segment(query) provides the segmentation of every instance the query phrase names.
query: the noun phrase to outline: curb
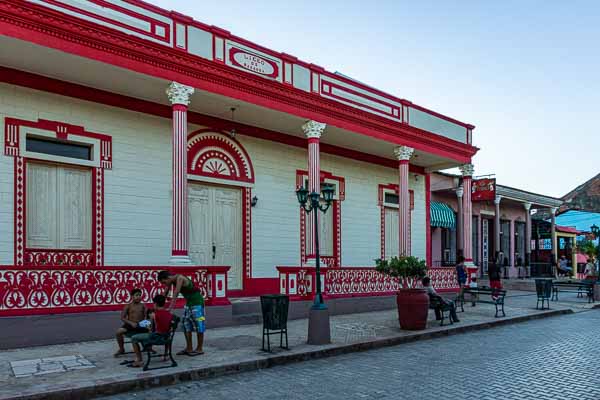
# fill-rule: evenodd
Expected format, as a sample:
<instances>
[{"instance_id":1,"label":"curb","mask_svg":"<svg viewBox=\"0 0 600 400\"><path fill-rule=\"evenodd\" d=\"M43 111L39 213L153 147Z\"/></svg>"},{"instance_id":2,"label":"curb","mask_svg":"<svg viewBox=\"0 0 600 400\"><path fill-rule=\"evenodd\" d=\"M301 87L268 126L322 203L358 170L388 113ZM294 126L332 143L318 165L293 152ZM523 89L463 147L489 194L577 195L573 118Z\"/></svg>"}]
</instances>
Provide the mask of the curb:
<instances>
[{"instance_id":1,"label":"curb","mask_svg":"<svg viewBox=\"0 0 600 400\"><path fill-rule=\"evenodd\" d=\"M138 376L122 380L114 379L99 380L89 384L74 385L67 388L8 397L0 397L0 400L70 400L89 399L101 396L107 396L157 387L171 385L193 380L197 380L259 370L281 365L376 349L425 340L488 329L499 326L504 326L539 319L575 313L570 309L553 310L538 314L521 316L508 319L478 323L471 325L403 336L379 339L342 345L332 345L332 347L294 354L277 355L262 359L175 372L152 376Z\"/></svg>"}]
</instances>

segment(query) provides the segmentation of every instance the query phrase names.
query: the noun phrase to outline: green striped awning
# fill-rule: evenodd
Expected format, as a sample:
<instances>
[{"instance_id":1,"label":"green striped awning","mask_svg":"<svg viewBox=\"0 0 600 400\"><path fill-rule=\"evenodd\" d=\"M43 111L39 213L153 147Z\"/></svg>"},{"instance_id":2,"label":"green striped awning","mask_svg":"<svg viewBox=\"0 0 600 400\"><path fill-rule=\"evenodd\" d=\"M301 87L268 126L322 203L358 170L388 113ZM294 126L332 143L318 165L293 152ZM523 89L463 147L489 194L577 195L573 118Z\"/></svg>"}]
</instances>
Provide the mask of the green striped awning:
<instances>
[{"instance_id":1,"label":"green striped awning","mask_svg":"<svg viewBox=\"0 0 600 400\"><path fill-rule=\"evenodd\" d=\"M431 201L430 206L430 225L433 227L454 228L456 224L455 218L455 214L452 208L448 205L444 203L436 202Z\"/></svg>"}]
</instances>

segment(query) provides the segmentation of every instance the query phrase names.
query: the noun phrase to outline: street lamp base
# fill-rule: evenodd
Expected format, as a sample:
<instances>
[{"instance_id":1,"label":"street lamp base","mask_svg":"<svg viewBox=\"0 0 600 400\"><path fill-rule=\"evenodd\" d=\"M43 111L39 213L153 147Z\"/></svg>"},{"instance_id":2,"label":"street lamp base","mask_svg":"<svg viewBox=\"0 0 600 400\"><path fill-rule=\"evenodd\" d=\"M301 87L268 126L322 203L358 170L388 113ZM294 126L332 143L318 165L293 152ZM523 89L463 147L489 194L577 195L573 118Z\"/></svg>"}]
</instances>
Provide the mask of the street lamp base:
<instances>
[{"instance_id":1,"label":"street lamp base","mask_svg":"<svg viewBox=\"0 0 600 400\"><path fill-rule=\"evenodd\" d=\"M329 312L328 308L322 309L317 309L311 308L309 312L309 316L308 339L307 343L311 345L323 345L331 343Z\"/></svg>"}]
</instances>

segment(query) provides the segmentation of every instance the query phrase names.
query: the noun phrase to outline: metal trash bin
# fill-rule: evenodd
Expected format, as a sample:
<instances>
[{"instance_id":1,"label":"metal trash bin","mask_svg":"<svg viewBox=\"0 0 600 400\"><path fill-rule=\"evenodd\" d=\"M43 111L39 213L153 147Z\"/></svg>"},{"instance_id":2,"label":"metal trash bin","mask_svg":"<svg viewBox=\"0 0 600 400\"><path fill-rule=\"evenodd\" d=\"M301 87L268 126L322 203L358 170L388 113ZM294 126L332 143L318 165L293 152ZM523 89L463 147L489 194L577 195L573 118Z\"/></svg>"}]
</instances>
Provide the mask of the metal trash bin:
<instances>
[{"instance_id":1,"label":"metal trash bin","mask_svg":"<svg viewBox=\"0 0 600 400\"><path fill-rule=\"evenodd\" d=\"M552 279L535 279L536 289L537 298L536 309L539 309L539 303L541 302L542 306L541 310L544 310L544 302L548 303L547 304L547 308L549 309L549 302L551 297L552 291Z\"/></svg>"},{"instance_id":2,"label":"metal trash bin","mask_svg":"<svg viewBox=\"0 0 600 400\"><path fill-rule=\"evenodd\" d=\"M289 349L288 344L287 324L289 305L289 299L288 295L275 294L271 295L264 295L260 297L263 323L262 350L270 352L270 335L276 334L280 334L280 348ZM267 340L267 349L265 349L265 336ZM283 346L283 338L285 334L285 346Z\"/></svg>"}]
</instances>

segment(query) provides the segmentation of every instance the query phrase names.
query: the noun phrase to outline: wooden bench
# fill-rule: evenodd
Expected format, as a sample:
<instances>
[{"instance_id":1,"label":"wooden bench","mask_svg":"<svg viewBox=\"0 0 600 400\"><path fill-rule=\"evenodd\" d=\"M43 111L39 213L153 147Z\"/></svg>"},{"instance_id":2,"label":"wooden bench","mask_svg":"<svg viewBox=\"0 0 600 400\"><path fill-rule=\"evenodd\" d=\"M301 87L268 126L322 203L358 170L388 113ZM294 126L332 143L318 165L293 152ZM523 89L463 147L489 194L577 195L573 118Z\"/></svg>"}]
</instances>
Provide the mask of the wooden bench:
<instances>
[{"instance_id":1,"label":"wooden bench","mask_svg":"<svg viewBox=\"0 0 600 400\"><path fill-rule=\"evenodd\" d=\"M429 294L429 308L434 310L436 314L436 319L438 319L438 315L441 321L440 326L444 326L444 320L445 316L444 313L448 312L448 317L447 317L451 324L455 323L454 322L451 317L451 306L445 302L443 298L439 296Z\"/></svg>"},{"instance_id":2,"label":"wooden bench","mask_svg":"<svg viewBox=\"0 0 600 400\"><path fill-rule=\"evenodd\" d=\"M551 300L558 301L558 292L570 292L577 293L577 297L583 298L584 292L588 298L588 303L594 302L593 296L593 292L594 284L592 281L573 281L570 280L566 281L552 281L552 296Z\"/></svg>"},{"instance_id":3,"label":"wooden bench","mask_svg":"<svg viewBox=\"0 0 600 400\"><path fill-rule=\"evenodd\" d=\"M464 294L471 294L471 301L475 306L475 303L479 303L494 304L496 310L495 317L498 317L500 310L505 318L504 302L507 291L504 289L493 289L485 286L478 288L469 288L465 287L462 292L455 300L457 304L460 304L461 309L464 313ZM490 299L481 298L481 296L490 296Z\"/></svg>"}]
</instances>

